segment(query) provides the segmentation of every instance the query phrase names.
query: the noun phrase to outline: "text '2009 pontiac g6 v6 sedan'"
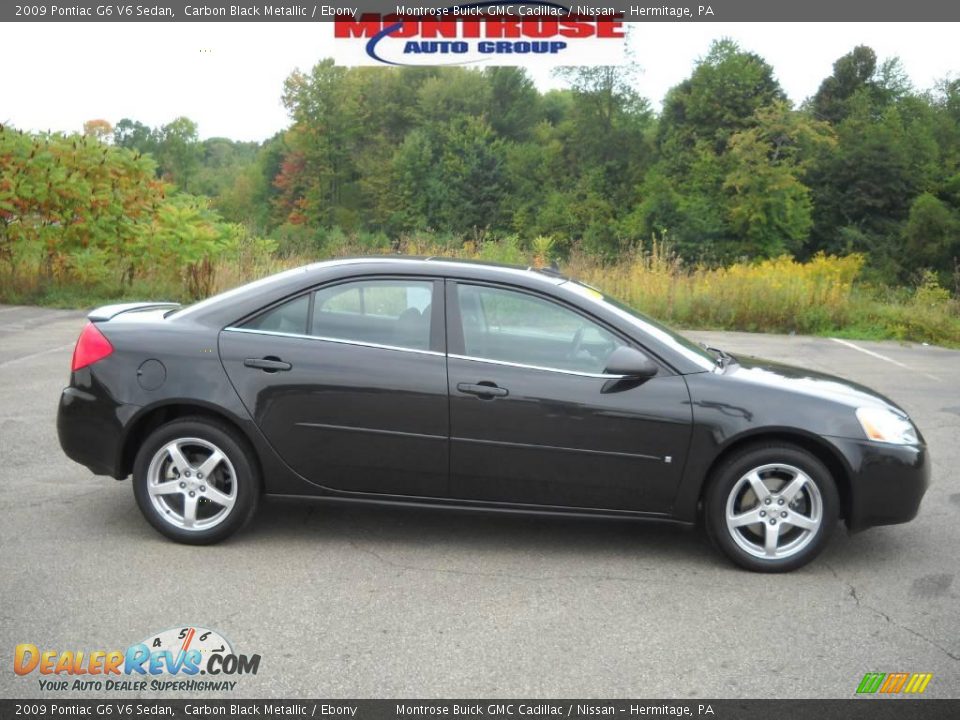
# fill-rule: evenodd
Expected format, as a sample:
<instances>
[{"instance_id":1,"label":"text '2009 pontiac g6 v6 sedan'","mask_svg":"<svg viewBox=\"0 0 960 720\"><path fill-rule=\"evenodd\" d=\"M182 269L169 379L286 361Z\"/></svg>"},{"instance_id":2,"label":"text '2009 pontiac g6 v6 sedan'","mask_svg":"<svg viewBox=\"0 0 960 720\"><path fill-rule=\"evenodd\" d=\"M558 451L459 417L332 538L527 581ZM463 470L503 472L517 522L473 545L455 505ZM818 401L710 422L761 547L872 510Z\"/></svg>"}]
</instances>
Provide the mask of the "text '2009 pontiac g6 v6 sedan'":
<instances>
[{"instance_id":1,"label":"text '2009 pontiac g6 v6 sedan'","mask_svg":"<svg viewBox=\"0 0 960 720\"><path fill-rule=\"evenodd\" d=\"M736 563L754 571L783 571L800 567L821 552L841 518L852 530L913 519L928 485L930 464L924 440L906 413L889 399L838 377L702 348L593 289L553 272L432 259L372 258L324 262L275 275L186 307L156 302L107 306L91 313L73 354L70 385L62 393L58 417L60 443L68 456L94 472L120 479L132 474L136 500L149 523L176 541L203 545L225 539L253 515L261 494L457 508L651 519L691 525L702 520L715 544Z\"/></svg>"}]
</instances>

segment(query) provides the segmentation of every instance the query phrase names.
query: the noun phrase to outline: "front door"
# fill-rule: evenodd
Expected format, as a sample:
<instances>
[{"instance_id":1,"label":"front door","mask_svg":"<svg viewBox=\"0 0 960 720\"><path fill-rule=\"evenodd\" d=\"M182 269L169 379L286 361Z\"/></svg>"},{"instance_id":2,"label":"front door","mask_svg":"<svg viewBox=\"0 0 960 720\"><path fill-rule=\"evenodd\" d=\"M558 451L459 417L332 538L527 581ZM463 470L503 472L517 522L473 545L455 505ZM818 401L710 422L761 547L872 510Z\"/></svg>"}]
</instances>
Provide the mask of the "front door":
<instances>
[{"instance_id":1,"label":"front door","mask_svg":"<svg viewBox=\"0 0 960 720\"><path fill-rule=\"evenodd\" d=\"M658 375L642 383L619 382L604 373L607 356L628 341L577 310L546 297L509 287L448 281L449 384L451 428L451 494L453 498L568 507L636 510L659 513L669 512L681 477L691 429L691 408L685 380L664 367Z\"/></svg>"},{"instance_id":2,"label":"front door","mask_svg":"<svg viewBox=\"0 0 960 720\"><path fill-rule=\"evenodd\" d=\"M439 498L446 494L448 477L448 406L444 346L442 282L419 278L381 278L349 281L323 287L273 307L237 328L225 329L220 336L220 354L231 381L268 441L288 465L311 482L336 490Z\"/></svg>"}]
</instances>

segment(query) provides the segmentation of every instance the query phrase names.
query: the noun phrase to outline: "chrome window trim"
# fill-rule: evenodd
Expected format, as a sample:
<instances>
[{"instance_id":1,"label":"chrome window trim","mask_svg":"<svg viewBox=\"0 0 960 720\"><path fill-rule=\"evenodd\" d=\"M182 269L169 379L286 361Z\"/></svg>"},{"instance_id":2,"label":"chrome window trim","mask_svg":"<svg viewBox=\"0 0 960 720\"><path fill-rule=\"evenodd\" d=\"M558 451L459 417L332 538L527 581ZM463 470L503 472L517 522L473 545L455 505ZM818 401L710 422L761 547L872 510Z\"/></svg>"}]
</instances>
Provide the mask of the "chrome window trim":
<instances>
[{"instance_id":1,"label":"chrome window trim","mask_svg":"<svg viewBox=\"0 0 960 720\"><path fill-rule=\"evenodd\" d=\"M223 332L232 332L280 337L287 337L299 339L312 340L355 346L433 356L446 357L445 353L429 350L425 350L345 339L293 333L289 333L255 329L233 327L225 327Z\"/></svg>"},{"instance_id":2,"label":"chrome window trim","mask_svg":"<svg viewBox=\"0 0 960 720\"><path fill-rule=\"evenodd\" d=\"M354 346L364 347L432 356L447 357L474 362L481 362L510 367L599 379L616 380L624 379L628 376L602 373L590 373L578 371L525 364L479 357L475 357L456 354L447 354L430 350L425 350L321 336L232 327L223 328L223 332L231 332L319 341Z\"/></svg>"},{"instance_id":3,"label":"chrome window trim","mask_svg":"<svg viewBox=\"0 0 960 720\"><path fill-rule=\"evenodd\" d=\"M525 364L479 357L468 356L456 354L449 354L448 357L468 361L489 363L504 366L541 371L565 374L583 377L611 380L622 380L628 376L602 373L590 373L572 370Z\"/></svg>"}]
</instances>

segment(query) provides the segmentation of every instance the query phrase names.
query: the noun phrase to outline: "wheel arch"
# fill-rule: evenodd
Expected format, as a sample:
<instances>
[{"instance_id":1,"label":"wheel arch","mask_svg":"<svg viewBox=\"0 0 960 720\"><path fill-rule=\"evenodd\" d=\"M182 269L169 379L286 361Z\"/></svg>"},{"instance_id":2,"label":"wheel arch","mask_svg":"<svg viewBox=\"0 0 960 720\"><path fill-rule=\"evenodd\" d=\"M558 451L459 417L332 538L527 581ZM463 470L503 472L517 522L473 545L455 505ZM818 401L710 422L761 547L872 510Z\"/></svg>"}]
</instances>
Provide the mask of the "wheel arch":
<instances>
[{"instance_id":1,"label":"wheel arch","mask_svg":"<svg viewBox=\"0 0 960 720\"><path fill-rule=\"evenodd\" d=\"M201 402L172 400L144 409L132 420L121 442L117 468L117 478L125 478L132 473L134 461L139 447L154 430L170 421L187 417L199 417L214 420L234 431L238 437L246 444L252 458L262 476L262 463L252 438L238 421L220 408Z\"/></svg>"},{"instance_id":2,"label":"wheel arch","mask_svg":"<svg viewBox=\"0 0 960 720\"><path fill-rule=\"evenodd\" d=\"M813 455L827 467L836 484L840 500L840 515L844 520L850 516L852 505L852 471L847 461L839 451L820 436L794 429L776 429L759 431L737 436L729 440L712 460L703 478L698 498L698 506L702 506L703 497L713 478L717 468L728 458L750 446L781 442L797 446Z\"/></svg>"}]
</instances>

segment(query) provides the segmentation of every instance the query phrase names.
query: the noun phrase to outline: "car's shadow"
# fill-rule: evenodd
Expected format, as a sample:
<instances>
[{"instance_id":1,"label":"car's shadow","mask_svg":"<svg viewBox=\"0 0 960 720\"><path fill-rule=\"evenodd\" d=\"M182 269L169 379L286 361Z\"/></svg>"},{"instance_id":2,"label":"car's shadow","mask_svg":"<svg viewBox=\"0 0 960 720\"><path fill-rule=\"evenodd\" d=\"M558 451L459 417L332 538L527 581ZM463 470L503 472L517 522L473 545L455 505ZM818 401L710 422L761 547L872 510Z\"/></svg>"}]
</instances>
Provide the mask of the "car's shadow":
<instances>
[{"instance_id":1,"label":"car's shadow","mask_svg":"<svg viewBox=\"0 0 960 720\"><path fill-rule=\"evenodd\" d=\"M659 522L584 518L352 504L348 505L309 501L270 499L262 504L254 521L234 542L240 544L281 542L285 544L315 543L319 540L347 542L361 549L385 548L393 553L402 552L409 558L409 550L442 548L445 554L518 554L558 557L568 555L591 559L629 557L634 560L646 558L659 564L673 560L689 563L698 559L714 566L721 558L700 530Z\"/></svg>"},{"instance_id":2,"label":"car's shadow","mask_svg":"<svg viewBox=\"0 0 960 720\"><path fill-rule=\"evenodd\" d=\"M726 569L736 573L742 572L713 547L702 527L686 527L663 522L498 513L458 510L352 504L334 504L312 501L270 499L263 502L254 521L233 542L241 544L315 545L319 539L343 542L376 555L383 561L419 564L417 551L424 548L424 562L428 564L439 546L446 557L457 555L505 559L519 554L553 560L576 559L581 563L615 563L626 558L633 567L667 568L675 561L687 571ZM827 572L839 578L869 568L881 567L909 552L909 541L896 527L851 534L839 523L823 554L800 572Z\"/></svg>"},{"instance_id":3,"label":"car's shadow","mask_svg":"<svg viewBox=\"0 0 960 720\"><path fill-rule=\"evenodd\" d=\"M482 557L492 562L531 556L554 562L571 560L599 566L629 560L633 567L666 569L675 563L690 573L706 569L741 572L711 545L704 530L658 522L497 513L416 507L329 503L310 500L269 498L263 501L253 521L239 533L211 549L228 553L276 547L278 552L303 549L309 553L320 543L345 544L390 564L433 566L439 551L447 560ZM899 563L912 552L909 531L896 527L881 527L850 535L839 525L821 557L799 572L828 572L844 582L851 575ZM160 543L168 543L147 526L131 498L120 507L96 505L106 513L104 524L125 535L151 538Z\"/></svg>"}]
</instances>

